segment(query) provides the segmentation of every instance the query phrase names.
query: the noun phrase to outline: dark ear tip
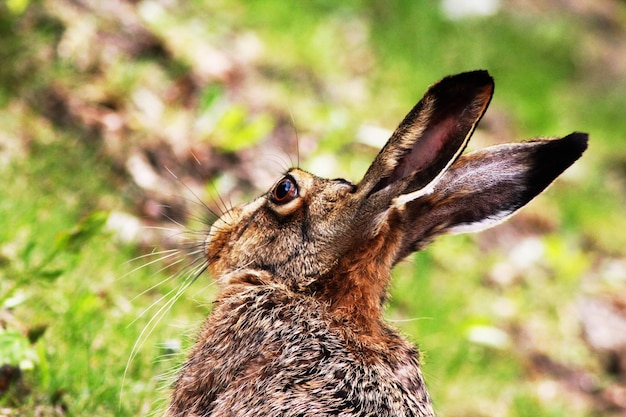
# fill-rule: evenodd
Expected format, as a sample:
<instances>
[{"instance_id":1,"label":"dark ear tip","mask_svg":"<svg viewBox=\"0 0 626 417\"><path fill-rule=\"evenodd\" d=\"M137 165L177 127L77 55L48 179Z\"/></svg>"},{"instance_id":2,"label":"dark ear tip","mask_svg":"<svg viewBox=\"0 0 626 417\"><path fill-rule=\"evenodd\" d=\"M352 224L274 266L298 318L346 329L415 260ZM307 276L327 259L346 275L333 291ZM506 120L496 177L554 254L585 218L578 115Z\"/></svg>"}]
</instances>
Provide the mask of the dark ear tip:
<instances>
[{"instance_id":1,"label":"dark ear tip","mask_svg":"<svg viewBox=\"0 0 626 417\"><path fill-rule=\"evenodd\" d=\"M484 86L493 88L494 84L494 80L487 70L476 70L449 76L443 79L442 81L453 81L460 84L470 85L476 87Z\"/></svg>"},{"instance_id":2,"label":"dark ear tip","mask_svg":"<svg viewBox=\"0 0 626 417\"><path fill-rule=\"evenodd\" d=\"M438 98L440 102L445 103L449 106L454 106L456 105L464 107L476 99L488 104L494 91L494 80L486 70L475 70L477 71L466 72L446 77L431 87L429 92Z\"/></svg>"},{"instance_id":3,"label":"dark ear tip","mask_svg":"<svg viewBox=\"0 0 626 417\"><path fill-rule=\"evenodd\" d=\"M529 183L537 185L533 196L537 194L573 163L580 158L587 148L588 134L579 132L574 132L560 139L545 140L541 141L541 145L535 148L533 159L534 163L533 176L531 174Z\"/></svg>"},{"instance_id":4,"label":"dark ear tip","mask_svg":"<svg viewBox=\"0 0 626 417\"><path fill-rule=\"evenodd\" d=\"M587 133L579 132L574 132L561 139L564 143L566 142L570 145L568 145L573 153L578 153L580 156L587 149L588 145L588 139L589 135Z\"/></svg>"},{"instance_id":5,"label":"dark ear tip","mask_svg":"<svg viewBox=\"0 0 626 417\"><path fill-rule=\"evenodd\" d=\"M485 85L494 83L493 77L489 73L487 70L476 70L459 74L459 76L473 81L477 84L483 84Z\"/></svg>"}]
</instances>

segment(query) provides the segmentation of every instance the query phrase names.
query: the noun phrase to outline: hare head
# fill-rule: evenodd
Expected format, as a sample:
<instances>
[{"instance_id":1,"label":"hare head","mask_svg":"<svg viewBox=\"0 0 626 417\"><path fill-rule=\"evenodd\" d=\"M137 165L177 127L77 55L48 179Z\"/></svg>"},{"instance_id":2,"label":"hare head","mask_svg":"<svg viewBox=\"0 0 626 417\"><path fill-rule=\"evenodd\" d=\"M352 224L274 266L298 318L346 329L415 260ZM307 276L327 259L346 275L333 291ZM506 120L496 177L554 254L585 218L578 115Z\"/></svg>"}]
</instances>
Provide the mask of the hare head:
<instances>
[{"instance_id":1,"label":"hare head","mask_svg":"<svg viewBox=\"0 0 626 417\"><path fill-rule=\"evenodd\" d=\"M420 249L437 235L482 230L503 221L538 194L579 157L586 148L587 136L576 132L562 139L543 139L525 143L503 145L460 156L491 99L494 87L493 81L486 71L475 71L445 78L430 88L422 99L405 118L375 159L362 180L356 184L343 179L323 179L299 169L291 169L264 195L249 203L232 209L213 225L207 238L205 249L210 270L216 278L227 277L229 273L244 270L267 271L271 277L296 291L317 295L335 307L350 307L358 315L378 312L392 266L412 252Z\"/></svg>"},{"instance_id":2,"label":"hare head","mask_svg":"<svg viewBox=\"0 0 626 417\"><path fill-rule=\"evenodd\" d=\"M433 415L421 376L416 350L381 319L391 267L441 234L479 231L503 221L535 197L585 152L588 135L576 132L559 139L538 139L525 143L500 145L463 155L464 148L491 100L494 84L487 71L474 71L445 78L431 87L400 124L358 184L342 179L324 179L297 168L287 171L266 194L249 203L231 209L212 225L204 244L208 267L221 286L221 293L175 386L170 415L318 415L326 412L335 415Z\"/></svg>"}]
</instances>

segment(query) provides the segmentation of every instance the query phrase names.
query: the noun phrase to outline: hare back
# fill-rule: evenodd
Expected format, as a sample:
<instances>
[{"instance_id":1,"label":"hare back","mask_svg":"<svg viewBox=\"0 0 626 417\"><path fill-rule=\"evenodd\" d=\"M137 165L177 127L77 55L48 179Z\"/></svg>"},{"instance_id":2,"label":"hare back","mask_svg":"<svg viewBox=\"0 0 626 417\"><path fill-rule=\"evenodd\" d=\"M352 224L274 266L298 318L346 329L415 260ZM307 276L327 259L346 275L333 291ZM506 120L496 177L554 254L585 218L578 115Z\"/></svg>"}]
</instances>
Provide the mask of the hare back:
<instances>
[{"instance_id":1,"label":"hare back","mask_svg":"<svg viewBox=\"0 0 626 417\"><path fill-rule=\"evenodd\" d=\"M282 285L273 283L259 285L240 283L229 287L216 302L214 309L205 324L189 360L184 366L176 385L168 415L223 416L227 415L248 416L272 415L291 416L363 416L374 415L397 416L434 416L420 370L417 350L391 329L385 326L385 335L374 343L361 341L357 329L352 329L344 323L337 323L327 306L314 298L294 292Z\"/></svg>"}]
</instances>

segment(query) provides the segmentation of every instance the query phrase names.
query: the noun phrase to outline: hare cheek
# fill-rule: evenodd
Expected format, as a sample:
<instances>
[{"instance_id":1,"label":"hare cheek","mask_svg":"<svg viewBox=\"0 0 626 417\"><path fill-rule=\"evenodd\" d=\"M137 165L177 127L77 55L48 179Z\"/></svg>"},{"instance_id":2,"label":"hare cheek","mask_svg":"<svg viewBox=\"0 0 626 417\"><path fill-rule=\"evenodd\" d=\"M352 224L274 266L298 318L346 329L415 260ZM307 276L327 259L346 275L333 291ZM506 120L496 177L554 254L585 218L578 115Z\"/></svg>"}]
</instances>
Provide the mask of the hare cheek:
<instances>
[{"instance_id":1,"label":"hare cheek","mask_svg":"<svg viewBox=\"0 0 626 417\"><path fill-rule=\"evenodd\" d=\"M224 213L224 214L212 224L204 240L204 254L210 259L216 257L230 239L235 228L234 226L239 224L243 213L243 208L239 205Z\"/></svg>"},{"instance_id":2,"label":"hare cheek","mask_svg":"<svg viewBox=\"0 0 626 417\"><path fill-rule=\"evenodd\" d=\"M205 252L208 252L210 246L213 246L215 241L224 241L229 240L231 236L236 235L240 226L260 208L261 208L265 200L264 198L259 198L243 206L238 206L227 212L214 223L210 229L205 240Z\"/></svg>"}]
</instances>

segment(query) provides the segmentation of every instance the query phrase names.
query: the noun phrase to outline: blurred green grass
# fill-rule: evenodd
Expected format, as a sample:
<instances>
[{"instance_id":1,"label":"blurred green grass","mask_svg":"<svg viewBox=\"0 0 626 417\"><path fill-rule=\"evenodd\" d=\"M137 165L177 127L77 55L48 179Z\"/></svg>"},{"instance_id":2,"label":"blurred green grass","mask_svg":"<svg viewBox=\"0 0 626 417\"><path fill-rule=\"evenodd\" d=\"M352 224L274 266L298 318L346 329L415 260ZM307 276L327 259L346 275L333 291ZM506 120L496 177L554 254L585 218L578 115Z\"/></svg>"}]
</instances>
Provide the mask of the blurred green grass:
<instances>
[{"instance_id":1,"label":"blurred green grass","mask_svg":"<svg viewBox=\"0 0 626 417\"><path fill-rule=\"evenodd\" d=\"M625 259L626 123L626 81L618 63L603 54L625 30L626 13L621 2L600 1L617 13L586 16L546 3L542 12L523 11L511 6L490 17L446 18L438 1L317 1L290 3L277 0L109 3L24 1L24 10L10 2L0 4L0 170L6 180L0 188L0 341L23 339L0 350L0 358L22 369L24 379L0 394L1 415L153 415L167 399L167 382L181 358L177 343L187 348L207 311L214 290L207 276L197 280L144 340L142 333L163 297L181 285L163 263L146 264L152 257L128 260L150 254L149 228L138 241L122 242L117 232L102 224L102 213L132 213L152 225L146 201L162 201L140 185L128 162L130 155L143 154L155 165L166 164L193 184L190 159L178 155L191 150L223 165L202 167L221 196L239 202L261 191L247 178L245 150L280 145L289 150L297 133L304 168L357 180L377 150L356 141L363 123L393 129L431 83L445 75L476 68L488 68L496 80L496 96L472 147L542 135L564 135L574 130L590 132L590 149L570 172L509 225L482 235L445 237L397 268L387 316L424 350L426 378L440 416L567 416L620 415L620 410L602 410L592 399L540 369L531 360L539 352L566 366L594 376L599 391L616 379L604 371L601 359L583 342L575 304L584 294L625 293L624 272L610 280L603 268L608 263ZM514 249L524 244L541 253L524 265L517 267ZM513 275L508 281L498 277L499 270ZM609 30L595 22L610 19ZM133 357L136 341L143 342ZM200 189L214 195L209 185Z\"/></svg>"}]
</instances>

